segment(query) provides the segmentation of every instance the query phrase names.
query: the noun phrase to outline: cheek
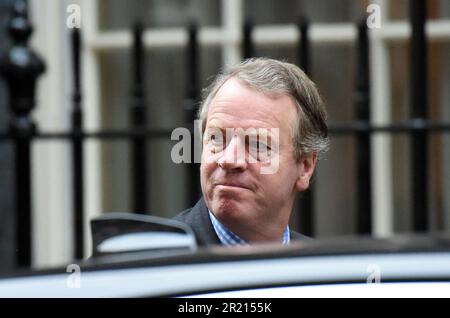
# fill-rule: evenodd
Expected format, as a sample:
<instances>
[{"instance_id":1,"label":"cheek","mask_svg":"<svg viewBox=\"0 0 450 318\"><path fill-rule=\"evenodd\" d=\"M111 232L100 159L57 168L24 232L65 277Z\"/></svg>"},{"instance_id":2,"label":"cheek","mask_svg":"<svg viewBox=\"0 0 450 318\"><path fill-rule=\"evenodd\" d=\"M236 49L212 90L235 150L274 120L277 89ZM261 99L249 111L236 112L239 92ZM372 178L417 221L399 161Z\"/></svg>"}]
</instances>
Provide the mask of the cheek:
<instances>
[{"instance_id":1,"label":"cheek","mask_svg":"<svg viewBox=\"0 0 450 318\"><path fill-rule=\"evenodd\" d=\"M203 160L204 159L202 156L202 161L200 167L200 176L202 187L206 185L208 180L216 169L216 164L214 163Z\"/></svg>"},{"instance_id":2,"label":"cheek","mask_svg":"<svg viewBox=\"0 0 450 318\"><path fill-rule=\"evenodd\" d=\"M298 167L290 161L286 161L280 160L279 166L277 171L273 174L258 174L258 178L260 186L268 192L279 193L290 193L295 185L297 179L298 171Z\"/></svg>"},{"instance_id":3,"label":"cheek","mask_svg":"<svg viewBox=\"0 0 450 318\"><path fill-rule=\"evenodd\" d=\"M207 178L210 174L211 169L208 164L202 163L201 162L200 171L202 182L207 179Z\"/></svg>"},{"instance_id":4,"label":"cheek","mask_svg":"<svg viewBox=\"0 0 450 318\"><path fill-rule=\"evenodd\" d=\"M211 164L215 164L216 163L218 158L218 154L216 153L211 152L210 146L209 148L208 145L203 144L203 150L201 156L201 162L202 166L205 164L211 166Z\"/></svg>"}]
</instances>

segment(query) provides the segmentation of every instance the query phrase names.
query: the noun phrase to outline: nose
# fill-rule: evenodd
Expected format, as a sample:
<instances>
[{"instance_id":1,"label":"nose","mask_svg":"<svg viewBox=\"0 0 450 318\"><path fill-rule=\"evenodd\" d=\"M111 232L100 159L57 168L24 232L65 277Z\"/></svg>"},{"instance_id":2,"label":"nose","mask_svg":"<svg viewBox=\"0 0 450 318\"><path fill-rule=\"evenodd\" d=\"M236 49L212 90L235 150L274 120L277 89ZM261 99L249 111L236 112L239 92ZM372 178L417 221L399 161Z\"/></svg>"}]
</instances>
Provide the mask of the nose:
<instances>
[{"instance_id":1,"label":"nose","mask_svg":"<svg viewBox=\"0 0 450 318\"><path fill-rule=\"evenodd\" d=\"M247 168L247 164L245 152L245 145L238 136L234 135L231 139L230 142L226 145L221 157L217 160L217 164L223 169L228 170L244 170Z\"/></svg>"}]
</instances>

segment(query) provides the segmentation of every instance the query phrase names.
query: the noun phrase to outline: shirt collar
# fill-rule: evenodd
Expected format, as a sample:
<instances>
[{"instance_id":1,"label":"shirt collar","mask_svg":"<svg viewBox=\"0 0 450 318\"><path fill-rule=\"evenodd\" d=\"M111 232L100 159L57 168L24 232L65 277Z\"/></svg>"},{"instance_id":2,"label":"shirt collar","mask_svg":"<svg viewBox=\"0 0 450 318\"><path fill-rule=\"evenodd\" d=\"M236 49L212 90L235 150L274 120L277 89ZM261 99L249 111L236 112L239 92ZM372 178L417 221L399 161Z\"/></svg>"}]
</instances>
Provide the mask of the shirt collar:
<instances>
[{"instance_id":1,"label":"shirt collar","mask_svg":"<svg viewBox=\"0 0 450 318\"><path fill-rule=\"evenodd\" d=\"M214 229L222 245L230 246L235 245L249 245L249 243L234 233L230 230L218 220L212 212L208 210L210 219L212 223ZM287 226L283 234L283 240L282 245L286 245L290 243L290 233L289 226Z\"/></svg>"}]
</instances>

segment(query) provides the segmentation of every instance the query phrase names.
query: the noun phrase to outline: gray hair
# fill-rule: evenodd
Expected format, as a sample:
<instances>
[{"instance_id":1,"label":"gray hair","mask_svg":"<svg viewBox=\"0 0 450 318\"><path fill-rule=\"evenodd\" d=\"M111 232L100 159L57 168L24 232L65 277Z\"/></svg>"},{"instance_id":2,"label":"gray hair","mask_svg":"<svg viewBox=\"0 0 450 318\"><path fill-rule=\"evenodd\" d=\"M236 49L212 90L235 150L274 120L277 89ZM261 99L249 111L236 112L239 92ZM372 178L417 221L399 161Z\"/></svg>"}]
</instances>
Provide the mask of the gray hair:
<instances>
[{"instance_id":1,"label":"gray hair","mask_svg":"<svg viewBox=\"0 0 450 318\"><path fill-rule=\"evenodd\" d=\"M295 149L295 155L297 159L301 158L302 154L317 153L320 157L328 148L328 130L326 122L327 115L323 102L315 85L302 70L293 64L267 58L253 58L245 60L241 63L221 72L215 79L203 92L203 99L198 112L198 118L201 122L201 132L205 132L208 110L212 100L225 82L231 78L236 78L240 83L256 90L268 96L273 96L286 95L291 97L296 104L298 113L297 119L297 123L293 128L293 142Z\"/></svg>"}]
</instances>

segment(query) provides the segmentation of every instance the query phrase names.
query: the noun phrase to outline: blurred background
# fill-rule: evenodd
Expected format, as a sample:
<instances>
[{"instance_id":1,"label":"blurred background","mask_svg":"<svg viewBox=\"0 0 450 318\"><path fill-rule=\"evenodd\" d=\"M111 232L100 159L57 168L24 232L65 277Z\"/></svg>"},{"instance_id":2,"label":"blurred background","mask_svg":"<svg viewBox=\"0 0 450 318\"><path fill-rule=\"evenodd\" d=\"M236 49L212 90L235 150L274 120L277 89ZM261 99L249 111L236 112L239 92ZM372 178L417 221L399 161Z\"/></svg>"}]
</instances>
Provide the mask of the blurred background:
<instances>
[{"instance_id":1,"label":"blurred background","mask_svg":"<svg viewBox=\"0 0 450 318\"><path fill-rule=\"evenodd\" d=\"M71 130L74 89L72 35L73 29L68 24L74 4L79 8L81 45L81 108L83 112L83 129L89 132L130 129L132 120L130 110L136 90L133 62L133 24L141 22L143 30L142 105L146 129L169 131L176 127L186 126L186 97L192 89L190 62L188 26L195 25L198 31L197 90L205 87L223 66L241 61L244 56L244 33L246 22L251 24L252 55L281 59L301 65L299 23L308 21L308 74L317 84L326 103L331 127L345 127L355 119L355 90L358 84L357 22L368 17L368 5L375 4L380 7L381 27L369 30L370 123L384 126L411 120L411 53L410 0L361 1L357 0L128 0L27 0L28 14L35 29L28 44L45 61L46 71L37 81L35 107L30 114L41 133L59 133ZM331 148L318 165L313 184L311 213L307 233L317 238L361 234L383 237L416 231L413 220L412 157L410 134L379 132L371 136L370 193L370 229L363 234L358 227L357 196L358 190L356 137L351 133L335 133L331 130ZM31 264L35 267L45 267L70 262L74 257L73 146L65 138L36 138L31 141ZM132 143L125 138L85 138L83 142L83 257L90 252L89 219L107 212L133 212L133 207ZM145 181L145 213L169 218L191 206L191 164L173 164L170 155L174 143L167 134L145 140L146 169L139 173ZM426 83L427 119L434 123L450 123L450 2L445 0L427 0L426 5ZM426 231L434 232L450 230L450 164L450 142L447 133L430 133L427 138L427 179L423 187L426 194ZM13 141L5 137L0 142L0 270L14 269L18 245L16 235L16 206L22 195L15 190L15 155ZM14 0L0 0L0 50L3 54L14 44L7 32ZM0 82L0 133L7 133L12 116L7 86L3 78ZM291 221L293 229L302 230L302 210L299 202Z\"/></svg>"}]
</instances>

